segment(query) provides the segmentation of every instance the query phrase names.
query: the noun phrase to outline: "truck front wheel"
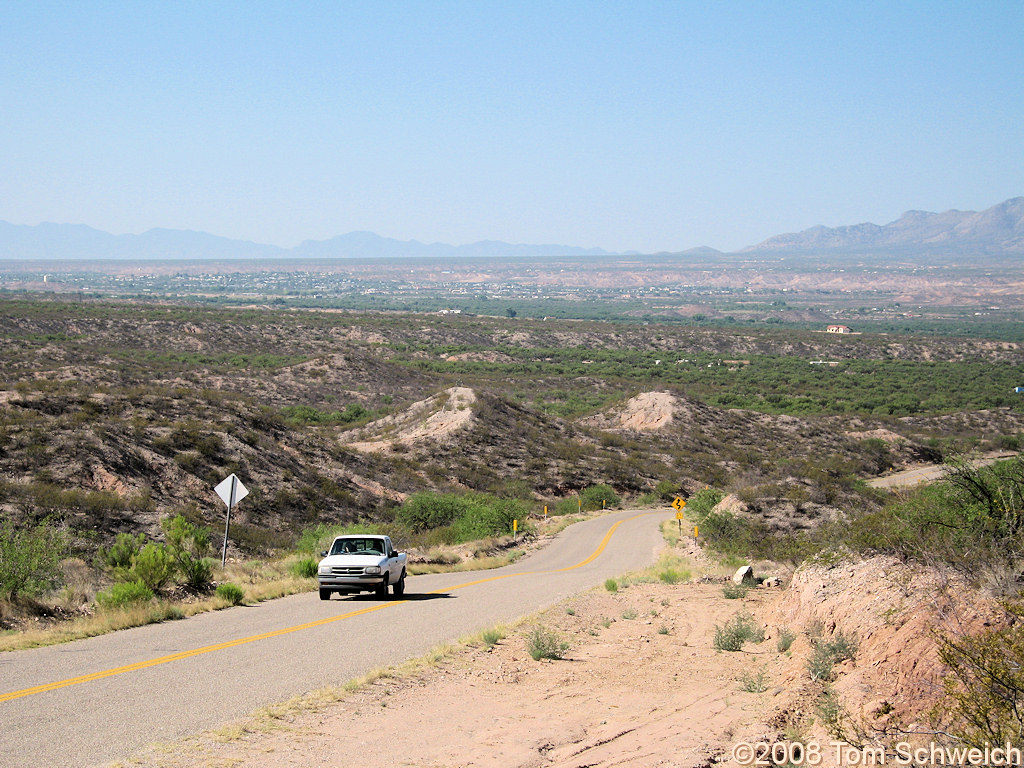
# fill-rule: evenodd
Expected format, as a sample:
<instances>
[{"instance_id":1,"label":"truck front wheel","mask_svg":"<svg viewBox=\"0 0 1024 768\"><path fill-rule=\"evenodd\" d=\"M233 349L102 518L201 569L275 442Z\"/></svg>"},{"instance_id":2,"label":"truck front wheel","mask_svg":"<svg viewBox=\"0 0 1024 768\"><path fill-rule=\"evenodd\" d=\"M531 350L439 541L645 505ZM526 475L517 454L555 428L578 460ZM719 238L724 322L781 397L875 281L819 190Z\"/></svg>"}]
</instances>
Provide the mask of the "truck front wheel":
<instances>
[{"instance_id":1,"label":"truck front wheel","mask_svg":"<svg viewBox=\"0 0 1024 768\"><path fill-rule=\"evenodd\" d=\"M332 591L328 589L320 588L319 591L319 596L321 600L329 600L331 596Z\"/></svg>"},{"instance_id":2,"label":"truck front wheel","mask_svg":"<svg viewBox=\"0 0 1024 768\"><path fill-rule=\"evenodd\" d=\"M375 589L376 596L381 597L386 597L388 593L388 578L386 575L384 579Z\"/></svg>"},{"instance_id":3,"label":"truck front wheel","mask_svg":"<svg viewBox=\"0 0 1024 768\"><path fill-rule=\"evenodd\" d=\"M405 573L404 569L398 581L396 581L392 588L394 596L397 597L404 595L405 589L406 571Z\"/></svg>"}]
</instances>

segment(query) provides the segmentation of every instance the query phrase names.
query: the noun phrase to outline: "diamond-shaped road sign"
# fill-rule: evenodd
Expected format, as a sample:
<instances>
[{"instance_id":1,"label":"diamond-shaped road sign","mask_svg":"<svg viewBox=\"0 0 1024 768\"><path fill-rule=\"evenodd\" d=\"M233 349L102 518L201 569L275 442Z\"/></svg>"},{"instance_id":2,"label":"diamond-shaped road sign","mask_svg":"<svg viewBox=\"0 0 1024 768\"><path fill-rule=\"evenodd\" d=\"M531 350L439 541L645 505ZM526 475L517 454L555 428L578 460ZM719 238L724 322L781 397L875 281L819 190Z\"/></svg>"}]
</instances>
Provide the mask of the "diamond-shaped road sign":
<instances>
[{"instance_id":1,"label":"diamond-shaped road sign","mask_svg":"<svg viewBox=\"0 0 1024 768\"><path fill-rule=\"evenodd\" d=\"M237 477L234 473L233 473L216 486L214 490L229 508L248 495L249 491Z\"/></svg>"}]
</instances>

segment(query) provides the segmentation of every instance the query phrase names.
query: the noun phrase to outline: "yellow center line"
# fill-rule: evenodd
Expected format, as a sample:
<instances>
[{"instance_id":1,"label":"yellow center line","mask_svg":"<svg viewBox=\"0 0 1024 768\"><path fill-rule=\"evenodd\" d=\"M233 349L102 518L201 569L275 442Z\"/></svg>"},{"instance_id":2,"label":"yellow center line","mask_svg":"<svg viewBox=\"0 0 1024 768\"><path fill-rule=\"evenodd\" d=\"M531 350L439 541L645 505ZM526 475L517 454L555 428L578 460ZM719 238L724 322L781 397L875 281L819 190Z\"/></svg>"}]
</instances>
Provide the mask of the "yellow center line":
<instances>
[{"instance_id":1,"label":"yellow center line","mask_svg":"<svg viewBox=\"0 0 1024 768\"><path fill-rule=\"evenodd\" d=\"M37 686L0 695L0 702L8 701L139 670L280 636L321 626L410 602L406 599L393 601L290 627L167 655L106 670ZM572 566L551 571L525 572L493 576L433 591L426 594L440 594L480 584L518 576L565 572L579 568L593 561L604 551L616 529L624 522L655 513L649 512L639 514L616 523L610 528L594 552L584 560Z\"/></svg>"}]
</instances>

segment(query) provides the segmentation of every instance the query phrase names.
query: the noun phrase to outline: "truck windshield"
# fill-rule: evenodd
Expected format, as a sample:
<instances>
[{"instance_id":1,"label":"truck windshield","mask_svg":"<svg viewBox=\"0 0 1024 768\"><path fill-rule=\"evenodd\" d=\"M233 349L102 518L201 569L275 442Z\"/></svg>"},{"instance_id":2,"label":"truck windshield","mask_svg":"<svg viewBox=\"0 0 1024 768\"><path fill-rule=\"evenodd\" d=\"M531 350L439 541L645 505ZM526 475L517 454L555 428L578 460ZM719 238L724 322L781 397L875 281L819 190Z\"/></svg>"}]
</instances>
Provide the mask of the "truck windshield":
<instances>
[{"instance_id":1,"label":"truck windshield","mask_svg":"<svg viewBox=\"0 0 1024 768\"><path fill-rule=\"evenodd\" d=\"M376 555L382 555L384 552L384 545L382 539L368 538L348 538L335 540L329 554L333 555L346 553Z\"/></svg>"}]
</instances>

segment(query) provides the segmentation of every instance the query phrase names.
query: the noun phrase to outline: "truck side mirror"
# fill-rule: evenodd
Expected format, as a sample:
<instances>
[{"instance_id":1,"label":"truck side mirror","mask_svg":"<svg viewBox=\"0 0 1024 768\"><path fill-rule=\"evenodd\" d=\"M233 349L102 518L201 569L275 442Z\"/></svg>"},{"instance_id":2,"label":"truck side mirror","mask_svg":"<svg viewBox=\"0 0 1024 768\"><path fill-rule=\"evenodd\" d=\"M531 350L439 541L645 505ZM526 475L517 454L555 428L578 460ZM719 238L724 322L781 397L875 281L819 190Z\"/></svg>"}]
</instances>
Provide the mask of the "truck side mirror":
<instances>
[{"instance_id":1,"label":"truck side mirror","mask_svg":"<svg viewBox=\"0 0 1024 768\"><path fill-rule=\"evenodd\" d=\"M320 554L321 557L326 557L328 553L326 552L328 551L322 551Z\"/></svg>"}]
</instances>

